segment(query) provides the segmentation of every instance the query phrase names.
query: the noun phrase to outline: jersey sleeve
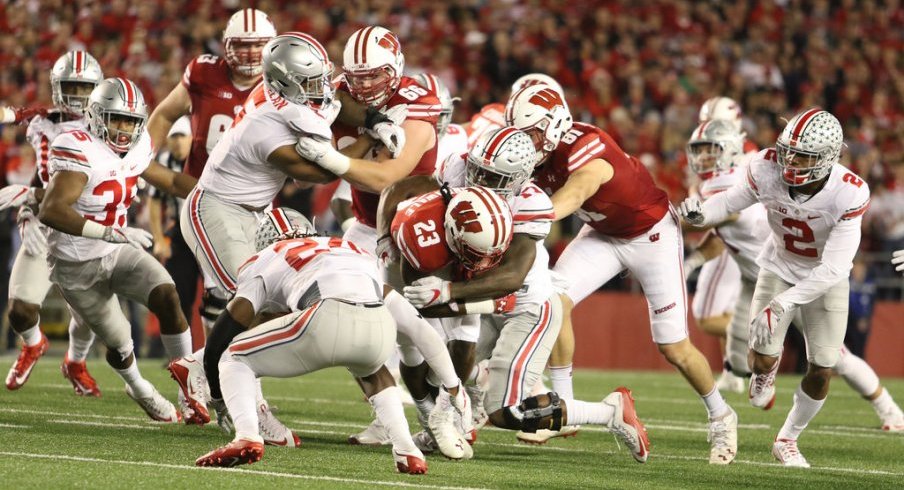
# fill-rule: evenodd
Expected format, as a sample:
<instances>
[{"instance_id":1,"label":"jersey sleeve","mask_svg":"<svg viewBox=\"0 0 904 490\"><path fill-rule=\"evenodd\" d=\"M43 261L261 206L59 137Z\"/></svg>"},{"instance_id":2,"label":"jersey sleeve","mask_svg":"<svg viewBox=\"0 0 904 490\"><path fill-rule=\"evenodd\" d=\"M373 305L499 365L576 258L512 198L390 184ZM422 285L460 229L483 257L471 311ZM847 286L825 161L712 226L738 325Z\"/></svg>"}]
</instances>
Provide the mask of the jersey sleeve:
<instances>
[{"instance_id":1,"label":"jersey sleeve","mask_svg":"<svg viewBox=\"0 0 904 490\"><path fill-rule=\"evenodd\" d=\"M435 180L441 185L446 182L452 188L465 187L466 161L466 155L460 155L452 154L445 159L438 162L434 174Z\"/></svg>"},{"instance_id":2,"label":"jersey sleeve","mask_svg":"<svg viewBox=\"0 0 904 490\"><path fill-rule=\"evenodd\" d=\"M856 186L856 190L852 194L841 207L842 212L839 221L847 221L856 220L862 217L866 213L870 206L871 201L870 192L868 185L860 179L854 176L861 185L851 184Z\"/></svg>"},{"instance_id":3,"label":"jersey sleeve","mask_svg":"<svg viewBox=\"0 0 904 490\"><path fill-rule=\"evenodd\" d=\"M573 145L567 161L567 170L569 174L579 169L594 159L605 159L608 148L606 144L601 140L597 134L590 133L579 137ZM619 151L616 147L610 150Z\"/></svg>"},{"instance_id":4,"label":"jersey sleeve","mask_svg":"<svg viewBox=\"0 0 904 490\"><path fill-rule=\"evenodd\" d=\"M409 109L405 120L418 120L427 122L435 126L442 109L442 105L436 95L430 92L421 95L424 89L412 81L411 83L402 86L390 100L389 105L393 107L402 104L406 104ZM411 86L416 86L421 91L411 90Z\"/></svg>"},{"instance_id":5,"label":"jersey sleeve","mask_svg":"<svg viewBox=\"0 0 904 490\"><path fill-rule=\"evenodd\" d=\"M272 251L266 250L254 255L244 262L238 269L237 288L235 296L244 298L251 302L255 312L260 312L266 303L268 297L264 270L267 264L273 255Z\"/></svg>"},{"instance_id":6,"label":"jersey sleeve","mask_svg":"<svg viewBox=\"0 0 904 490\"><path fill-rule=\"evenodd\" d=\"M79 141L70 133L63 133L53 140L51 145L48 165L51 173L62 171L72 171L84 173L90 175L91 169L87 155Z\"/></svg>"},{"instance_id":7,"label":"jersey sleeve","mask_svg":"<svg viewBox=\"0 0 904 490\"><path fill-rule=\"evenodd\" d=\"M550 198L540 189L534 185L528 185L516 199L513 217L513 233L523 233L539 240L544 239L549 234L553 220L555 216Z\"/></svg>"},{"instance_id":8,"label":"jersey sleeve","mask_svg":"<svg viewBox=\"0 0 904 490\"><path fill-rule=\"evenodd\" d=\"M317 112L306 107L290 103L289 104L277 110L283 117L286 124L293 132L301 134L315 136L324 139L332 139L332 134L328 122Z\"/></svg>"}]
</instances>

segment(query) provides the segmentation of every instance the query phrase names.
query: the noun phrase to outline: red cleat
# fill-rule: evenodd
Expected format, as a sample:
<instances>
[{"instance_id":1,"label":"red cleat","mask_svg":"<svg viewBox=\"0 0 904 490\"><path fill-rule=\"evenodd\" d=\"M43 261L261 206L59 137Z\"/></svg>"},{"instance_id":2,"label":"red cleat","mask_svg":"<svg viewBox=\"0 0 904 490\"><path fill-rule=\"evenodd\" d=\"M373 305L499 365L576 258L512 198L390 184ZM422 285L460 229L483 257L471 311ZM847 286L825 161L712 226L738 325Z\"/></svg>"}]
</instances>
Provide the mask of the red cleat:
<instances>
[{"instance_id":1,"label":"red cleat","mask_svg":"<svg viewBox=\"0 0 904 490\"><path fill-rule=\"evenodd\" d=\"M632 394L630 390L624 387L618 387L601 402L614 408L614 414L608 425L609 430L628 446L635 460L640 463L645 463L648 459L651 446L645 426L637 417Z\"/></svg>"},{"instance_id":2,"label":"red cleat","mask_svg":"<svg viewBox=\"0 0 904 490\"><path fill-rule=\"evenodd\" d=\"M245 439L237 439L222 447L213 450L197 459L195 463L198 466L232 467L243 464L252 464L261 460L264 450L264 445L262 442Z\"/></svg>"},{"instance_id":3,"label":"red cleat","mask_svg":"<svg viewBox=\"0 0 904 490\"><path fill-rule=\"evenodd\" d=\"M64 377L70 381L74 388L76 395L85 396L101 397L101 392L98 387L95 379L88 373L85 360L78 362L68 360L68 352L61 365L61 371Z\"/></svg>"},{"instance_id":4,"label":"red cleat","mask_svg":"<svg viewBox=\"0 0 904 490\"><path fill-rule=\"evenodd\" d=\"M47 350L49 346L48 340L42 332L40 343L34 346L23 345L20 353L15 364L11 368L6 379L6 387L10 390L16 390L23 386L28 379L37 361Z\"/></svg>"},{"instance_id":5,"label":"red cleat","mask_svg":"<svg viewBox=\"0 0 904 490\"><path fill-rule=\"evenodd\" d=\"M416 452L409 454L404 454L401 452L393 449L392 453L395 461L396 469L399 473L414 474L427 474L427 463L420 450L415 449Z\"/></svg>"},{"instance_id":6,"label":"red cleat","mask_svg":"<svg viewBox=\"0 0 904 490\"><path fill-rule=\"evenodd\" d=\"M171 376L178 384L180 388L179 402L183 420L187 424L206 425L211 419L206 404L204 389L206 383L203 368L199 362L188 356L172 361L168 366Z\"/></svg>"}]
</instances>

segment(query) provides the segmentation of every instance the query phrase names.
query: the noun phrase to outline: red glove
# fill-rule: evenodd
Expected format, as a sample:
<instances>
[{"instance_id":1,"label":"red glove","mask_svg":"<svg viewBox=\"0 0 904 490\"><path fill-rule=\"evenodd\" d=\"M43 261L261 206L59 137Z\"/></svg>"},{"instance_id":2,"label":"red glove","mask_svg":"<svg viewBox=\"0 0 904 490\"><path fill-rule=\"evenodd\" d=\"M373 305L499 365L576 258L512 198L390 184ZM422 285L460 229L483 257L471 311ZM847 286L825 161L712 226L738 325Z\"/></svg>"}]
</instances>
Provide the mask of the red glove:
<instances>
[{"instance_id":1,"label":"red glove","mask_svg":"<svg viewBox=\"0 0 904 490\"><path fill-rule=\"evenodd\" d=\"M44 107L25 107L21 108L8 108L7 111L12 112L14 116L12 121L9 120L9 116L5 115L6 122L21 123L31 120L34 116L39 115L46 116L48 112L48 109Z\"/></svg>"},{"instance_id":2,"label":"red glove","mask_svg":"<svg viewBox=\"0 0 904 490\"><path fill-rule=\"evenodd\" d=\"M502 314L511 313L515 309L516 303L516 298L515 293L511 293L503 297L494 300L495 314Z\"/></svg>"}]
</instances>

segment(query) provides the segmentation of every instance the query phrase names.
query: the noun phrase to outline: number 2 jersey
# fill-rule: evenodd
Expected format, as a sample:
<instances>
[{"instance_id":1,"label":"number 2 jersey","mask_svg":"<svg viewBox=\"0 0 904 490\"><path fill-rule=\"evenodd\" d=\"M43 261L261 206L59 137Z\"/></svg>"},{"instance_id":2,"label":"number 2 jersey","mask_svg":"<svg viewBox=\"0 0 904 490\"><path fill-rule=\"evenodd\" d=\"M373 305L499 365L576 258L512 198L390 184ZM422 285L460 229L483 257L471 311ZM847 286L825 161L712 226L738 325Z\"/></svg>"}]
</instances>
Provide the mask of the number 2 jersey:
<instances>
[{"instance_id":1,"label":"number 2 jersey","mask_svg":"<svg viewBox=\"0 0 904 490\"><path fill-rule=\"evenodd\" d=\"M237 296L247 298L253 305L256 312L280 312L288 310L300 310L317 300L330 298L359 303L381 303L383 286L378 261L353 243L340 238L314 236L276 242L250 258L239 270Z\"/></svg>"},{"instance_id":2,"label":"number 2 jersey","mask_svg":"<svg viewBox=\"0 0 904 490\"><path fill-rule=\"evenodd\" d=\"M127 226L127 211L137 191L136 187L139 177L149 165L153 156L149 134L145 130L126 154L116 153L103 141L84 131L76 130L63 133L54 139L50 146L49 167L51 177L62 170L86 174L88 180L73 208L80 216L105 226L120 228ZM101 240L68 234L48 227L48 243L51 255L67 261L80 262L105 256L113 252L119 245Z\"/></svg>"},{"instance_id":3,"label":"number 2 jersey","mask_svg":"<svg viewBox=\"0 0 904 490\"><path fill-rule=\"evenodd\" d=\"M782 299L798 305L809 303L823 295L831 287L848 277L860 242L862 216L868 209L870 202L870 192L867 184L858 176L839 164L833 166L822 189L808 199L799 201L791 196L789 186L784 182L772 148L762 151L752 158L743 181L704 202L704 215L707 222L717 222L732 214L759 202L765 206L771 234L756 261L760 267L773 273L795 286L782 294Z\"/></svg>"}]
</instances>

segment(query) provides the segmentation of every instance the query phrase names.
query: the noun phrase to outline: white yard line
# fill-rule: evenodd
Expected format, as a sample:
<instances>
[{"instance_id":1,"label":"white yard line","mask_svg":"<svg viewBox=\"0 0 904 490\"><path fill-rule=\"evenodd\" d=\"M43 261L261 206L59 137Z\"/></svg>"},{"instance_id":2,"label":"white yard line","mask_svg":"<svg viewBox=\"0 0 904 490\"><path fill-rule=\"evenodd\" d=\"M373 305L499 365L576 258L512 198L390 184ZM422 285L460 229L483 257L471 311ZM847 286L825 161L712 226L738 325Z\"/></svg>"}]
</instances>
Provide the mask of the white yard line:
<instances>
[{"instance_id":1,"label":"white yard line","mask_svg":"<svg viewBox=\"0 0 904 490\"><path fill-rule=\"evenodd\" d=\"M155 423L146 417L140 417L101 415L84 413L62 412L27 409L18 409L14 408L0 407L0 412L33 414L57 416L72 417L80 417L106 419L117 420L139 421L149 423Z\"/></svg>"},{"instance_id":2,"label":"white yard line","mask_svg":"<svg viewBox=\"0 0 904 490\"><path fill-rule=\"evenodd\" d=\"M407 487L458 490L483 490L479 488L446 486L410 483L397 481L389 481L345 478L326 476L294 474L248 469L226 468L212 468L141 461L110 460L106 459L71 456L67 455L26 453L14 452L0 452L2 456L37 459L62 460L96 463L154 467L193 471L213 471L228 472L235 475L250 475L294 479L322 481L368 485L376 485L396 487Z\"/></svg>"},{"instance_id":3,"label":"white yard line","mask_svg":"<svg viewBox=\"0 0 904 490\"><path fill-rule=\"evenodd\" d=\"M0 423L0 428L13 428L26 429L31 428L31 426L25 425L14 424Z\"/></svg>"},{"instance_id":4,"label":"white yard line","mask_svg":"<svg viewBox=\"0 0 904 490\"><path fill-rule=\"evenodd\" d=\"M46 422L53 423L75 425L90 426L114 428L138 429L143 430L159 430L160 426L125 424L118 424L98 422L89 421L71 420L50 419Z\"/></svg>"}]
</instances>

